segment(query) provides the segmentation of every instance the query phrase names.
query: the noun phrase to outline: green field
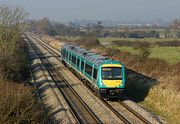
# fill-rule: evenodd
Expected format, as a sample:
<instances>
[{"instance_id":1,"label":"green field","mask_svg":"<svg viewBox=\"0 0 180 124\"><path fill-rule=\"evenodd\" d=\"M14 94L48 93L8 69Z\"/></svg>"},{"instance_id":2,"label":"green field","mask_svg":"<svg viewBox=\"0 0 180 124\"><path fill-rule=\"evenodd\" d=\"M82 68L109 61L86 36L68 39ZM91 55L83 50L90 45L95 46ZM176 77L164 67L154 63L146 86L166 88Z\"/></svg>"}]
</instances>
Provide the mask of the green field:
<instances>
[{"instance_id":1,"label":"green field","mask_svg":"<svg viewBox=\"0 0 180 124\"><path fill-rule=\"evenodd\" d=\"M170 38L140 38L142 39L138 38L119 38L113 37L109 37L107 38L98 38L101 43L115 41L121 40L134 41L139 41L154 42L159 42L168 41L179 40L180 42L180 39ZM69 40L76 40L80 38L79 36L74 37L70 36L65 36L67 37L61 37L66 39Z\"/></svg>"},{"instance_id":2,"label":"green field","mask_svg":"<svg viewBox=\"0 0 180 124\"><path fill-rule=\"evenodd\" d=\"M180 47L155 47L150 49L151 51L150 58L157 58L166 60L167 62L171 64L175 64L179 62L180 62ZM113 41L123 40L132 41L138 41L142 42L140 41L153 42L159 42L168 41L179 40L180 42L180 39L168 38L146 38L142 39L130 38L99 38L100 42L103 44L110 44L112 40ZM127 47L125 46L121 47L111 46L109 47L114 47L112 48L118 49L122 51L128 51L133 54L137 54L135 50L134 51L132 47Z\"/></svg>"},{"instance_id":3,"label":"green field","mask_svg":"<svg viewBox=\"0 0 180 124\"><path fill-rule=\"evenodd\" d=\"M180 41L180 39L170 38L140 38L142 39L138 38L119 38L113 37L110 37L106 38L98 38L101 43L108 42L116 41L120 40L135 41L141 41L152 42L156 42L171 41L176 40ZM69 40L76 40L80 38L79 36L73 37L68 36L64 37L61 37L66 39Z\"/></svg>"},{"instance_id":4,"label":"green field","mask_svg":"<svg viewBox=\"0 0 180 124\"><path fill-rule=\"evenodd\" d=\"M151 51L151 53L149 57L152 58L157 58L166 60L166 61L171 64L175 64L179 62L180 62L180 47L155 47L150 49ZM135 49L134 51L132 47L117 47L119 50L124 51L129 51L131 53L136 54L136 53Z\"/></svg>"},{"instance_id":5,"label":"green field","mask_svg":"<svg viewBox=\"0 0 180 124\"><path fill-rule=\"evenodd\" d=\"M133 41L141 41L152 42L156 42L171 41L176 40L180 41L180 39L170 38L140 38L142 39L136 38L98 38L101 43L106 42L116 41L120 40Z\"/></svg>"}]
</instances>

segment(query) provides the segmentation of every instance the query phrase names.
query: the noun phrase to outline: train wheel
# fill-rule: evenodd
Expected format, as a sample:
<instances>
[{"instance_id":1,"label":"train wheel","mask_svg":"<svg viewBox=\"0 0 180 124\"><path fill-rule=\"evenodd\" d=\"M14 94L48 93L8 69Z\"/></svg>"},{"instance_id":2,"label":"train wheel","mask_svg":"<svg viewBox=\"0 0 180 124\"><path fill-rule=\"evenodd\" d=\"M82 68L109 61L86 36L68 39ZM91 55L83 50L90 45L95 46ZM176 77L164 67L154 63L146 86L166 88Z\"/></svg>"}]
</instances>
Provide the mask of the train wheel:
<instances>
[{"instance_id":1,"label":"train wheel","mask_svg":"<svg viewBox=\"0 0 180 124\"><path fill-rule=\"evenodd\" d=\"M88 85L86 83L86 80L83 78L82 77L82 81L84 85Z\"/></svg>"},{"instance_id":2,"label":"train wheel","mask_svg":"<svg viewBox=\"0 0 180 124\"><path fill-rule=\"evenodd\" d=\"M94 91L95 91L95 95L98 97L100 97L100 93L98 88L95 88Z\"/></svg>"}]
</instances>

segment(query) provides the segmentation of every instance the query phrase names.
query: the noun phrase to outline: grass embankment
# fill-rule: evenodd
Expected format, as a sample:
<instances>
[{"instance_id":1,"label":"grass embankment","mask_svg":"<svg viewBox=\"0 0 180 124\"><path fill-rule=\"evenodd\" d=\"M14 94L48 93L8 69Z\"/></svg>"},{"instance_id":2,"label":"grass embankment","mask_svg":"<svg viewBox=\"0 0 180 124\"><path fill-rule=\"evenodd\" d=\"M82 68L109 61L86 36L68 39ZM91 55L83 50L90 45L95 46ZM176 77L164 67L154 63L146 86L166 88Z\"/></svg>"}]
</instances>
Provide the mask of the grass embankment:
<instances>
[{"instance_id":1,"label":"grass embankment","mask_svg":"<svg viewBox=\"0 0 180 124\"><path fill-rule=\"evenodd\" d=\"M141 104L151 111L164 118L170 124L177 124L179 123L180 113L180 107L179 109L180 101L180 95L179 91L174 90L174 88L168 87L169 84L166 85L168 86L164 86L164 84L159 84L151 89L148 95L142 103L141 101Z\"/></svg>"},{"instance_id":2,"label":"grass embankment","mask_svg":"<svg viewBox=\"0 0 180 124\"><path fill-rule=\"evenodd\" d=\"M180 107L179 109L180 101L180 85L179 83L180 79L179 74L180 76L180 65L179 60L178 58L172 56L176 56L179 55L178 52L179 48L178 47L174 47L174 49L178 49L177 50L173 52L172 47L168 47L168 49L166 53L164 53L164 51L165 47L161 48L162 49L160 52L160 47L156 48L151 48L154 50L154 54L152 50L152 57L157 57L157 54L161 54L161 58L163 53L163 57L168 57L169 59L174 58L174 60L170 60L170 62L174 63L178 63L173 65L172 65L163 60L155 58L147 58L144 62L140 62L137 56L126 51L122 51L122 52L118 50L109 48L106 47L101 45L98 40L92 37L91 37L86 39L85 38L74 41L77 44L93 51L102 55L108 56L112 58L120 61L125 64L126 68L127 67L137 72L131 72L130 70L126 70L127 74L127 95L133 100L143 105L150 110L156 114L160 115L162 117L168 122L173 124L177 124L179 122L180 114Z\"/></svg>"}]
</instances>

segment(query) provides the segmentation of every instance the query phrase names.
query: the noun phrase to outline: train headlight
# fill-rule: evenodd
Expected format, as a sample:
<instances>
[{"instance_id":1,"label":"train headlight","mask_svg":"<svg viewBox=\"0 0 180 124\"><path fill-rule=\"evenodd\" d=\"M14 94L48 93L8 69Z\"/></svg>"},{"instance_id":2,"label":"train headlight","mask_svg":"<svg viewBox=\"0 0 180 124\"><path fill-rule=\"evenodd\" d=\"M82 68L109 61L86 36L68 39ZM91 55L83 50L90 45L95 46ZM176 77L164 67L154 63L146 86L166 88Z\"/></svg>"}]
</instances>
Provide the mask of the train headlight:
<instances>
[{"instance_id":1,"label":"train headlight","mask_svg":"<svg viewBox=\"0 0 180 124\"><path fill-rule=\"evenodd\" d=\"M114 90L110 90L110 95L112 96L116 95L116 92Z\"/></svg>"}]
</instances>

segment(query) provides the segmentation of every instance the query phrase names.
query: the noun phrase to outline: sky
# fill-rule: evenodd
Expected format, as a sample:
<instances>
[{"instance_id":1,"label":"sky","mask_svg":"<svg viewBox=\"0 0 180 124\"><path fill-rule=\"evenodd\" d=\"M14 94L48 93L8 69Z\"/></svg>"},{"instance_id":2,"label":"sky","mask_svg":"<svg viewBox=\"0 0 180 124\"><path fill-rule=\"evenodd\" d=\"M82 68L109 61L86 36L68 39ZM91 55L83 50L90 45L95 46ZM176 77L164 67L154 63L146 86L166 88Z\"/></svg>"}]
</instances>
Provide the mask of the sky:
<instances>
[{"instance_id":1,"label":"sky","mask_svg":"<svg viewBox=\"0 0 180 124\"><path fill-rule=\"evenodd\" d=\"M98 20L121 21L134 21L138 20L143 21L153 21L157 20L170 21L175 18L180 18L180 0L0 0L0 5L20 6L24 8L27 13L29 13L28 18L31 19L39 19L44 17L48 17L52 20L59 21L70 21L86 19L89 20Z\"/></svg>"}]
</instances>

